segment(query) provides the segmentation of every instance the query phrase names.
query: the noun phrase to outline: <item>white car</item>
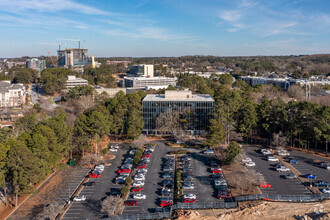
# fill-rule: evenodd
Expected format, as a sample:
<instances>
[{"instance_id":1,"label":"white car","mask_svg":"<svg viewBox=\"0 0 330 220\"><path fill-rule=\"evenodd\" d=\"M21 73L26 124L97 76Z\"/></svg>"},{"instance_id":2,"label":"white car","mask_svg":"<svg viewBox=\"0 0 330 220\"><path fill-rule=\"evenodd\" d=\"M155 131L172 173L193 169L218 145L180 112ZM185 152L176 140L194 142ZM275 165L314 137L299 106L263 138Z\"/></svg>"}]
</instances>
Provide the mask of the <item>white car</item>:
<instances>
[{"instance_id":1,"label":"white car","mask_svg":"<svg viewBox=\"0 0 330 220\"><path fill-rule=\"evenodd\" d=\"M138 174L140 172L145 172L145 173L149 171L145 168L141 168L137 170Z\"/></svg>"},{"instance_id":2,"label":"white car","mask_svg":"<svg viewBox=\"0 0 330 220\"><path fill-rule=\"evenodd\" d=\"M322 189L322 192L325 193L330 193L330 188L329 188Z\"/></svg>"},{"instance_id":3,"label":"white car","mask_svg":"<svg viewBox=\"0 0 330 220\"><path fill-rule=\"evenodd\" d=\"M283 156L288 156L291 154L286 151L278 151L278 155Z\"/></svg>"},{"instance_id":4,"label":"white car","mask_svg":"<svg viewBox=\"0 0 330 220\"><path fill-rule=\"evenodd\" d=\"M144 186L144 182L142 181L137 181L133 183L133 186Z\"/></svg>"},{"instance_id":5,"label":"white car","mask_svg":"<svg viewBox=\"0 0 330 220\"><path fill-rule=\"evenodd\" d=\"M119 176L122 177L127 177L131 174L127 173L120 173Z\"/></svg>"},{"instance_id":6,"label":"white car","mask_svg":"<svg viewBox=\"0 0 330 220\"><path fill-rule=\"evenodd\" d=\"M183 199L196 199L196 195L194 194L184 194L183 197Z\"/></svg>"},{"instance_id":7,"label":"white car","mask_svg":"<svg viewBox=\"0 0 330 220\"><path fill-rule=\"evenodd\" d=\"M121 166L121 169L131 169L132 168L132 164L125 164Z\"/></svg>"},{"instance_id":8,"label":"white car","mask_svg":"<svg viewBox=\"0 0 330 220\"><path fill-rule=\"evenodd\" d=\"M283 166L276 168L276 171L279 172L286 172L290 171L290 169L284 166Z\"/></svg>"},{"instance_id":9,"label":"white car","mask_svg":"<svg viewBox=\"0 0 330 220\"><path fill-rule=\"evenodd\" d=\"M139 176L135 176L134 179L134 181L144 181L145 179L145 177L140 175Z\"/></svg>"},{"instance_id":10,"label":"white car","mask_svg":"<svg viewBox=\"0 0 330 220\"><path fill-rule=\"evenodd\" d=\"M135 199L146 199L146 195L144 194L134 194L133 197Z\"/></svg>"},{"instance_id":11,"label":"white car","mask_svg":"<svg viewBox=\"0 0 330 220\"><path fill-rule=\"evenodd\" d=\"M110 150L112 152L117 152L118 150L118 149L111 147Z\"/></svg>"},{"instance_id":12,"label":"white car","mask_svg":"<svg viewBox=\"0 0 330 220\"><path fill-rule=\"evenodd\" d=\"M249 167L255 167L255 163L253 162L248 162L244 164L246 165L244 166Z\"/></svg>"},{"instance_id":13,"label":"white car","mask_svg":"<svg viewBox=\"0 0 330 220\"><path fill-rule=\"evenodd\" d=\"M216 186L223 185L227 185L226 181L225 180L221 180L217 179L218 180L214 180L214 182Z\"/></svg>"},{"instance_id":14,"label":"white car","mask_svg":"<svg viewBox=\"0 0 330 220\"><path fill-rule=\"evenodd\" d=\"M74 197L73 201L85 201L86 200L86 196L82 195L78 195L80 196Z\"/></svg>"},{"instance_id":15,"label":"white car","mask_svg":"<svg viewBox=\"0 0 330 220\"><path fill-rule=\"evenodd\" d=\"M264 155L273 154L268 150L264 150L266 151L262 151L263 156Z\"/></svg>"},{"instance_id":16,"label":"white car","mask_svg":"<svg viewBox=\"0 0 330 220\"><path fill-rule=\"evenodd\" d=\"M279 159L275 157L268 157L267 160L271 162L279 161Z\"/></svg>"},{"instance_id":17,"label":"white car","mask_svg":"<svg viewBox=\"0 0 330 220\"><path fill-rule=\"evenodd\" d=\"M252 162L251 158L247 157L245 158L243 158L242 161L243 163Z\"/></svg>"}]
</instances>

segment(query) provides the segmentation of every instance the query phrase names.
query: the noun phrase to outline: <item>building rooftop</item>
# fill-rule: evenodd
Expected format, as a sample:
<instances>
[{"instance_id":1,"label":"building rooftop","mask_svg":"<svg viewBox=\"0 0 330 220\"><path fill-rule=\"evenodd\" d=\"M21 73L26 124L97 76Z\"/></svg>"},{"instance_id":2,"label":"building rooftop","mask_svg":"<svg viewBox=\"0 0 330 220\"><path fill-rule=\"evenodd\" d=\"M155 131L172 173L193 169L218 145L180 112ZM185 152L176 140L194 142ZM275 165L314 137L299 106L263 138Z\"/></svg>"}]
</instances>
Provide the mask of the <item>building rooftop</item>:
<instances>
[{"instance_id":1,"label":"building rooftop","mask_svg":"<svg viewBox=\"0 0 330 220\"><path fill-rule=\"evenodd\" d=\"M142 77L124 77L124 79L133 80L151 80L149 81L156 80L166 79L171 80L169 79L177 80L177 77L167 77L163 76L151 77L146 77L140 76Z\"/></svg>"},{"instance_id":2,"label":"building rooftop","mask_svg":"<svg viewBox=\"0 0 330 220\"><path fill-rule=\"evenodd\" d=\"M172 91L169 90L165 91L165 94L149 94L142 100L145 101L192 101L197 101L210 102L214 102L214 99L208 94L192 94L192 92L190 91Z\"/></svg>"},{"instance_id":3,"label":"building rooftop","mask_svg":"<svg viewBox=\"0 0 330 220\"><path fill-rule=\"evenodd\" d=\"M11 84L10 81L0 81L0 92L9 92L9 90L22 89L24 89L24 85L22 84Z\"/></svg>"}]
</instances>

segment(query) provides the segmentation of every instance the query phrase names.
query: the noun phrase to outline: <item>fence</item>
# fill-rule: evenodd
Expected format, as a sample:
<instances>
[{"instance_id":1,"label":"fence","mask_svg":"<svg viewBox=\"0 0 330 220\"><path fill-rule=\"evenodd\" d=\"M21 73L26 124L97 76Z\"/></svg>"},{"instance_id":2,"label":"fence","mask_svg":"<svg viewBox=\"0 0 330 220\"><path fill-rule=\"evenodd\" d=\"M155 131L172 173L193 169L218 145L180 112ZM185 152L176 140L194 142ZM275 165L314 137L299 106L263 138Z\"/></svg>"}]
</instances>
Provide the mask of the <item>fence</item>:
<instances>
[{"instance_id":1,"label":"fence","mask_svg":"<svg viewBox=\"0 0 330 220\"><path fill-rule=\"evenodd\" d=\"M205 203L199 202L201 203L178 203L172 206L173 211L174 210L181 209L226 209L233 208L237 207L237 202L233 202L211 203Z\"/></svg>"},{"instance_id":2,"label":"fence","mask_svg":"<svg viewBox=\"0 0 330 220\"><path fill-rule=\"evenodd\" d=\"M128 214L122 215L112 216L108 218L102 219L105 220L129 220L146 219L160 219L167 218L171 219L172 217L172 213L170 212L161 212L159 213L152 213L134 214Z\"/></svg>"},{"instance_id":3,"label":"fence","mask_svg":"<svg viewBox=\"0 0 330 220\"><path fill-rule=\"evenodd\" d=\"M321 194L317 194L297 195L280 195L264 194L260 194L243 196L233 197L234 201L243 201L260 200L262 199L267 200L274 201L293 202L310 202L321 201L326 199L330 199L330 194L328 193L323 193Z\"/></svg>"}]
</instances>

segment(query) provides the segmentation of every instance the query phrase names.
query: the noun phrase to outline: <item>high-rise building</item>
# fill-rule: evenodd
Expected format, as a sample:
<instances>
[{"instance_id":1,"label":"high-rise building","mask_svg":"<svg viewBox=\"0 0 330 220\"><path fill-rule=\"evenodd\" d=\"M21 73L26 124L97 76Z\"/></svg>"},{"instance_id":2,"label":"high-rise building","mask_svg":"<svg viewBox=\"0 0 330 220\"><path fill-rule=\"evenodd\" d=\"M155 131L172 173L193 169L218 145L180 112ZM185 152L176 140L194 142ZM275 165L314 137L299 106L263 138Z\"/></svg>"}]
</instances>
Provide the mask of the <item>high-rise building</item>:
<instances>
[{"instance_id":1,"label":"high-rise building","mask_svg":"<svg viewBox=\"0 0 330 220\"><path fill-rule=\"evenodd\" d=\"M0 81L0 107L18 107L24 104L25 103L26 95L25 88L23 84L11 84L10 81Z\"/></svg>"},{"instance_id":2,"label":"high-rise building","mask_svg":"<svg viewBox=\"0 0 330 220\"><path fill-rule=\"evenodd\" d=\"M149 94L142 100L144 125L143 132L146 134L155 134L159 133L156 126L156 121L160 114L171 110L180 114L185 117L181 119L186 121L185 131L191 134L196 135L203 135L207 128L210 119L211 119L214 106L214 99L210 95L206 94L194 94L190 91L165 91L165 94Z\"/></svg>"},{"instance_id":3,"label":"high-rise building","mask_svg":"<svg viewBox=\"0 0 330 220\"><path fill-rule=\"evenodd\" d=\"M138 65L133 65L129 67L130 69L128 76L135 77L142 77L140 76L147 77L154 77L154 65L140 64Z\"/></svg>"},{"instance_id":4,"label":"high-rise building","mask_svg":"<svg viewBox=\"0 0 330 220\"><path fill-rule=\"evenodd\" d=\"M28 59L26 62L26 68L30 68L38 71L39 73L46 68L46 64L45 60L40 60L36 58L31 58L33 59Z\"/></svg>"},{"instance_id":5,"label":"high-rise building","mask_svg":"<svg viewBox=\"0 0 330 220\"><path fill-rule=\"evenodd\" d=\"M86 64L91 64L93 68L94 67L95 67L94 57L88 55L88 49L68 48L69 49L62 50L58 50L58 65L59 67L63 67L80 72L84 70L83 69Z\"/></svg>"}]
</instances>

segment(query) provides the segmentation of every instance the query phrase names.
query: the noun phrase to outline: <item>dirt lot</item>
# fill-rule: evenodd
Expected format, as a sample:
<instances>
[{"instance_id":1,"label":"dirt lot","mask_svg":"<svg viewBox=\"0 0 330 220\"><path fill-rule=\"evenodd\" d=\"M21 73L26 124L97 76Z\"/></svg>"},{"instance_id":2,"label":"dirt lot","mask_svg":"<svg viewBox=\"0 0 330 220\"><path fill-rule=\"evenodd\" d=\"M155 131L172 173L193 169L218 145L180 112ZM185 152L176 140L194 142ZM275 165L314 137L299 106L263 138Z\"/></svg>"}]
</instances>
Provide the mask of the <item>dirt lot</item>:
<instances>
[{"instance_id":1,"label":"dirt lot","mask_svg":"<svg viewBox=\"0 0 330 220\"><path fill-rule=\"evenodd\" d=\"M321 202L313 203L294 203L272 202L261 201L253 202L241 202L237 208L228 210L221 209L217 210L202 210L184 211L180 211L175 215L175 219L184 220L197 220L201 219L205 220L220 219L228 220L241 219L266 219L270 220L285 219L289 220L298 219L330 219L330 200Z\"/></svg>"}]
</instances>

